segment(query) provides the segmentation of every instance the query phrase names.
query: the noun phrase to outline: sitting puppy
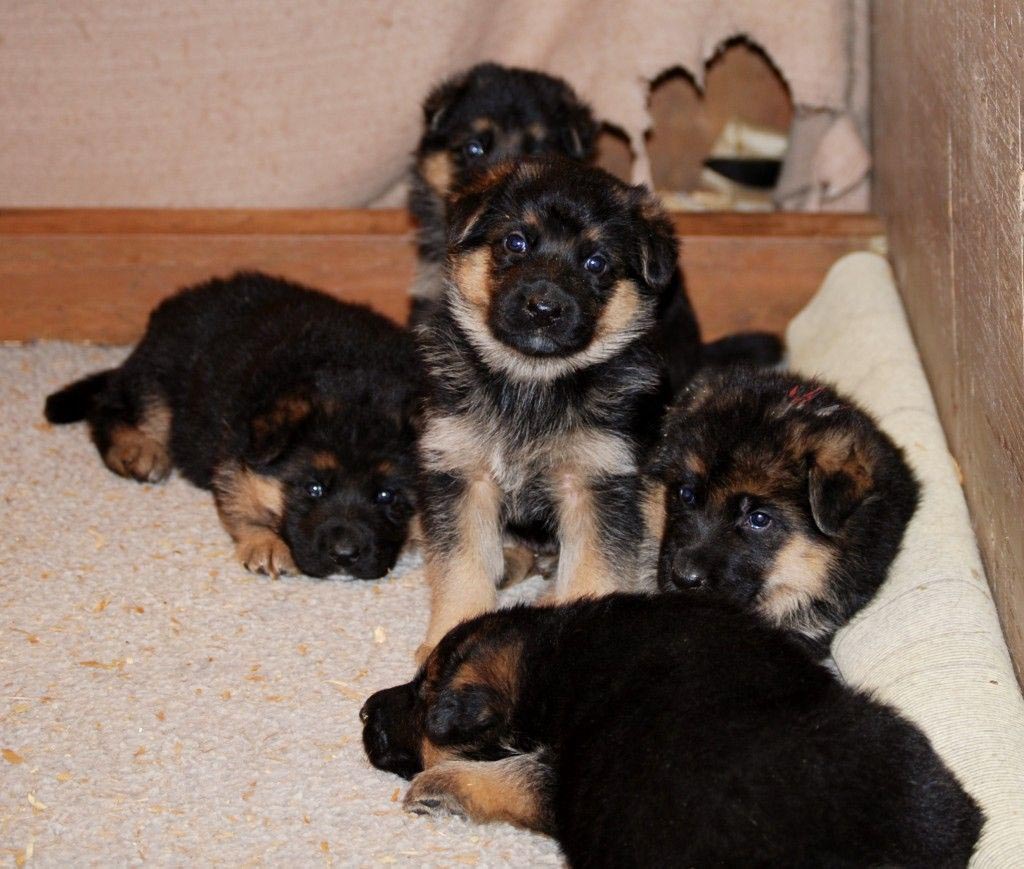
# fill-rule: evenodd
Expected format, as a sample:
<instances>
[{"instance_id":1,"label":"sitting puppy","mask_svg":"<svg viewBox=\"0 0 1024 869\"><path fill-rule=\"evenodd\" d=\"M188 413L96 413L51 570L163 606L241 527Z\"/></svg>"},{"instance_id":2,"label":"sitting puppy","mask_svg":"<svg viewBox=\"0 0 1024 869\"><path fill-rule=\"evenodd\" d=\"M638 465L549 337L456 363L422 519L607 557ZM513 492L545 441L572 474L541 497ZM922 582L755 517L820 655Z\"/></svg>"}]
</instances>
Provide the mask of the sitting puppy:
<instances>
[{"instance_id":1,"label":"sitting puppy","mask_svg":"<svg viewBox=\"0 0 1024 869\"><path fill-rule=\"evenodd\" d=\"M431 91L423 105L425 127L415 154L408 205L418 224L418 273L413 288L412 326L424 322L440 298L443 287L441 273L446 251L446 199L465 186L472 176L503 161L541 155L560 155L581 161L593 158L598 127L589 109L563 80L535 71L483 63L445 81Z\"/></svg>"},{"instance_id":2,"label":"sitting puppy","mask_svg":"<svg viewBox=\"0 0 1024 869\"><path fill-rule=\"evenodd\" d=\"M984 817L917 728L890 709L840 684L779 633L724 602L683 596L658 597L615 595L555 608L520 608L489 614L458 626L440 642L412 682L374 694L361 709L364 746L372 765L414 780L404 800L408 811L427 814L455 813L479 822L505 821L556 836L571 866L966 866L980 832Z\"/></svg>"},{"instance_id":3,"label":"sitting puppy","mask_svg":"<svg viewBox=\"0 0 1024 869\"><path fill-rule=\"evenodd\" d=\"M414 300L409 324L416 326L427 321L443 293L442 272L446 249L447 199L460 193L475 176L501 163L546 155L588 162L594 157L598 126L589 110L566 82L539 72L484 63L446 81L430 92L423 106L425 128L416 151L408 207L419 225L417 276L411 291ZM679 268L661 290L656 313L655 342L665 359L672 393L682 386L701 363L724 364L735 362L770 365L780 360L783 346L777 336L765 333L742 333L702 345L699 326L684 285Z\"/></svg>"},{"instance_id":4,"label":"sitting puppy","mask_svg":"<svg viewBox=\"0 0 1024 869\"><path fill-rule=\"evenodd\" d=\"M193 484L212 489L221 520L236 543L238 559L249 569L274 575L299 571L318 578L342 571L359 578L377 578L391 570L405 542L414 504L415 450L410 415L417 394L415 352L409 335L377 314L283 280L246 272L225 280L213 280L167 299L154 310L142 341L120 367L84 378L47 398L46 418L55 424L87 420L101 458L114 473L153 483L167 477L173 465Z\"/></svg>"},{"instance_id":5,"label":"sitting puppy","mask_svg":"<svg viewBox=\"0 0 1024 869\"><path fill-rule=\"evenodd\" d=\"M825 655L834 633L871 599L885 578L918 502L919 487L901 452L866 413L822 383L779 372L704 370L686 389L667 416L660 446L649 470L664 508L664 534L658 570L658 588L725 597L798 636L817 654Z\"/></svg>"},{"instance_id":6,"label":"sitting puppy","mask_svg":"<svg viewBox=\"0 0 1024 869\"><path fill-rule=\"evenodd\" d=\"M502 542L505 527L539 530L557 541L560 551L553 595L563 599L629 588L639 580L645 524L638 509L640 486L638 463L655 436L666 397L660 359L650 340L659 295L676 270L677 247L671 224L647 189L627 186L601 170L570 161L551 159L501 165L470 186L453 204L443 306L420 336L428 377L420 492L428 580L432 591L430 624L421 657L457 622L493 608L503 571Z\"/></svg>"}]
</instances>

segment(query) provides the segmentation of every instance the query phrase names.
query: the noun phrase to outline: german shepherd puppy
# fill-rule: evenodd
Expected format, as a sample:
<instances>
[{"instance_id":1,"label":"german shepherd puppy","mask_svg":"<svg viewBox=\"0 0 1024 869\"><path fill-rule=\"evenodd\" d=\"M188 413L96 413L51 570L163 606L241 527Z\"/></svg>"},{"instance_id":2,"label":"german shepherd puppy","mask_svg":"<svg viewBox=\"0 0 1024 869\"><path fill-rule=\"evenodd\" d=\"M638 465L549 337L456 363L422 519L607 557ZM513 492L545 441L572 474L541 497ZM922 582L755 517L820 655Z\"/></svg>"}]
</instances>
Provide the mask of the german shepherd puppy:
<instances>
[{"instance_id":1,"label":"german shepherd puppy","mask_svg":"<svg viewBox=\"0 0 1024 869\"><path fill-rule=\"evenodd\" d=\"M639 462L656 435L666 395L662 363L651 341L659 295L675 273L677 249L672 227L653 196L645 188L628 186L602 171L573 161L547 159L501 165L469 186L453 204L444 303L420 338L428 375L424 430L420 443L422 512L427 576L432 592L430 624L421 657L457 622L495 607L495 588L503 574L502 541L506 526L555 538L560 549L553 595L562 599L620 590L640 580L645 522L638 510L640 490Z\"/></svg>"},{"instance_id":2,"label":"german shepherd puppy","mask_svg":"<svg viewBox=\"0 0 1024 869\"><path fill-rule=\"evenodd\" d=\"M411 291L414 300L410 324L424 323L443 293L442 272L446 251L447 198L464 187L471 177L504 161L544 155L559 155L588 162L594 155L598 126L588 106L578 99L571 87L563 80L535 71L484 62L452 77L434 88L423 103L424 129L414 157L408 207L418 223L418 274Z\"/></svg>"},{"instance_id":3,"label":"german shepherd puppy","mask_svg":"<svg viewBox=\"0 0 1024 869\"><path fill-rule=\"evenodd\" d=\"M299 572L318 577L343 572L359 578L377 578L391 570L406 539L415 501L415 453L412 414L418 391L415 349L407 333L366 308L346 304L314 290L258 273L241 273L225 280L215 279L170 297L152 312L144 338L120 367L99 373L72 384L47 398L45 414L53 424L88 420L92 438L105 464L117 474L143 482L162 481L175 466L193 484L213 491L220 518L236 544L237 557L247 569L272 574Z\"/></svg>"},{"instance_id":4,"label":"german shepherd puppy","mask_svg":"<svg viewBox=\"0 0 1024 869\"><path fill-rule=\"evenodd\" d=\"M361 710L364 747L373 766L413 779L403 805L411 812L436 815L454 813L479 822L505 821L556 836L571 866L860 866L953 867L968 863L984 817L920 731L892 710L841 684L776 630L725 602L706 597L617 595L557 607L504 609L459 625L440 642L411 682L373 694Z\"/></svg>"},{"instance_id":5,"label":"german shepherd puppy","mask_svg":"<svg viewBox=\"0 0 1024 869\"><path fill-rule=\"evenodd\" d=\"M415 154L408 206L418 224L418 274L410 291L414 300L409 324L415 326L426 322L443 294L443 267L446 251L447 200L465 188L478 175L505 161L515 161L538 156L558 156L589 163L595 156L599 127L590 110L565 81L539 72L484 62L438 85L424 102L424 130ZM656 313L655 341L666 360L669 383L673 392L683 385L700 363L725 364L736 362L770 365L780 360L783 346L777 336L764 333L741 333L703 345L697 320L685 288L682 273L678 268L661 292Z\"/></svg>"},{"instance_id":6,"label":"german shepherd puppy","mask_svg":"<svg viewBox=\"0 0 1024 869\"><path fill-rule=\"evenodd\" d=\"M655 485L654 496L664 502L664 529L657 580L661 590L725 597L800 637L815 653L824 655L835 632L872 598L884 580L919 500L919 487L900 450L869 415L827 385L786 373L737 368L731 371L706 370L696 376L667 415L658 452L648 471Z\"/></svg>"}]
</instances>

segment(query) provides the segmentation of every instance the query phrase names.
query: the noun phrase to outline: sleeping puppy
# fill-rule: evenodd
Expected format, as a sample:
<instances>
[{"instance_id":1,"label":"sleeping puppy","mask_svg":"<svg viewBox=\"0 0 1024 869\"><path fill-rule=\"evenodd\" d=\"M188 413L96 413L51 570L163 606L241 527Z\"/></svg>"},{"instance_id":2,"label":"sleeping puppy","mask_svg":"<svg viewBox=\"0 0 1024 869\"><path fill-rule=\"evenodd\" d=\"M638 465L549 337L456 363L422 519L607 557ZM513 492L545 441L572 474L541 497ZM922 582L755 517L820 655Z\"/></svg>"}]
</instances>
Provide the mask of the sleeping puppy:
<instances>
[{"instance_id":1,"label":"sleeping puppy","mask_svg":"<svg viewBox=\"0 0 1024 869\"><path fill-rule=\"evenodd\" d=\"M167 299L153 311L143 339L121 367L92 375L48 397L45 417L56 424L87 420L101 459L114 473L143 482L160 482L175 467L195 485L212 490L222 523L235 542L238 559L247 569L272 574L300 572L317 578L341 572L359 578L379 578L391 569L405 543L414 506L415 452L411 416L417 394L415 349L407 333L371 311L285 281L256 273L240 273L226 280L215 279Z\"/></svg>"},{"instance_id":2,"label":"sleeping puppy","mask_svg":"<svg viewBox=\"0 0 1024 869\"><path fill-rule=\"evenodd\" d=\"M424 130L415 154L408 206L419 226L417 276L410 292L413 297L410 326L426 322L442 296L449 198L457 196L478 175L502 163L540 156L559 156L588 163L593 159L599 126L588 107L565 81L539 72L484 63L455 76L433 89L424 102ZM659 295L653 340L665 359L671 392L678 390L701 364L721 365L736 362L763 365L777 364L782 355L782 343L776 335L756 332L733 335L703 345L698 322L684 285L682 272L678 267Z\"/></svg>"},{"instance_id":3,"label":"sleeping puppy","mask_svg":"<svg viewBox=\"0 0 1024 869\"><path fill-rule=\"evenodd\" d=\"M478 822L504 821L556 836L571 866L965 866L978 838L984 817L918 729L891 709L841 684L780 633L724 601L695 597L616 595L559 607L502 610L460 625L442 640L411 682L373 694L361 710L364 746L372 765L413 780L403 804L415 814L459 814Z\"/></svg>"},{"instance_id":4,"label":"sleeping puppy","mask_svg":"<svg viewBox=\"0 0 1024 869\"><path fill-rule=\"evenodd\" d=\"M659 589L727 598L800 637L815 654L825 655L834 633L871 599L884 580L918 502L919 487L900 450L864 411L823 383L785 373L738 369L731 371L705 370L687 387L666 418L659 448L650 469L655 500L664 504L664 532L658 571Z\"/></svg>"},{"instance_id":5,"label":"sleeping puppy","mask_svg":"<svg viewBox=\"0 0 1024 869\"><path fill-rule=\"evenodd\" d=\"M443 293L441 272L446 252L446 199L465 186L471 177L504 161L543 155L558 155L585 161L593 157L598 126L589 109L563 80L536 71L482 63L443 82L432 90L423 104L424 130L415 154L408 205L418 224L418 274L411 292L414 300L410 322L413 326L426 320Z\"/></svg>"},{"instance_id":6,"label":"sleeping puppy","mask_svg":"<svg viewBox=\"0 0 1024 869\"><path fill-rule=\"evenodd\" d=\"M639 509L640 482L638 463L655 437L666 395L661 362L651 340L659 295L676 270L677 247L670 222L647 189L627 186L601 170L570 161L548 159L501 165L471 184L453 204L443 305L419 338L428 373L425 426L420 445L422 472L420 486L427 575L432 592L430 624L421 657L458 621L493 608L503 569L502 545L504 529L529 530L554 539L560 549L553 596L564 599L630 588L640 580L642 543L647 530Z\"/></svg>"}]
</instances>

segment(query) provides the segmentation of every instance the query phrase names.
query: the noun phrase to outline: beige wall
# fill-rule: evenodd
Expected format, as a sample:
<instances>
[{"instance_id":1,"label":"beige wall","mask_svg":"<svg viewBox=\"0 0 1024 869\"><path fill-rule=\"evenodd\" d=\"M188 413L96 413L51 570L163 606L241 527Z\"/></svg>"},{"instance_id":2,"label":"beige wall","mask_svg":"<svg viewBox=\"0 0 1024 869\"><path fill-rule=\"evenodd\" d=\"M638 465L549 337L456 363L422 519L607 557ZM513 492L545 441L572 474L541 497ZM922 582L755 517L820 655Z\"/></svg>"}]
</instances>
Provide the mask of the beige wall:
<instances>
[{"instance_id":1,"label":"beige wall","mask_svg":"<svg viewBox=\"0 0 1024 869\"><path fill-rule=\"evenodd\" d=\"M443 76L487 58L546 69L569 79L600 114L628 133L638 153L637 171L645 177L644 132L649 125L646 82L672 67L686 68L701 82L704 64L728 38L744 33L768 52L783 73L797 103L841 112L849 105L862 108L851 87L850 21L862 19L863 0L629 0L400 0L3 0L0 4L0 206L360 206L375 200L401 179L420 126L419 105L428 87Z\"/></svg>"},{"instance_id":2,"label":"beige wall","mask_svg":"<svg viewBox=\"0 0 1024 869\"><path fill-rule=\"evenodd\" d=\"M1024 676L1024 170L1022 120L1024 77L1024 8L1018 0L963 3L959 0L882 0L873 5L873 107L877 207L886 220L896 273L954 455L958 459L981 550L1019 677Z\"/></svg>"}]
</instances>

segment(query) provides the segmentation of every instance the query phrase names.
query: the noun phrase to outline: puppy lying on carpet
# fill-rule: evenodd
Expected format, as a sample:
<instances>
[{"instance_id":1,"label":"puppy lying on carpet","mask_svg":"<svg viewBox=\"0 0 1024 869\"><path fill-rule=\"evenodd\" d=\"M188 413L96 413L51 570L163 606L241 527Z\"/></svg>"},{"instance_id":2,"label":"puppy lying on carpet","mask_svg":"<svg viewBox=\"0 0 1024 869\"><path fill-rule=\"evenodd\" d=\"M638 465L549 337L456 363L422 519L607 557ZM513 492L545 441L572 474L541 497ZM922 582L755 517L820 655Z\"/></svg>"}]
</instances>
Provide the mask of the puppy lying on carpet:
<instances>
[{"instance_id":1,"label":"puppy lying on carpet","mask_svg":"<svg viewBox=\"0 0 1024 869\"><path fill-rule=\"evenodd\" d=\"M408 811L430 814L456 813L478 821L506 821L556 836L572 866L963 866L968 862L984 821L981 813L918 729L892 710L842 685L779 632L724 602L691 596L613 596L559 607L506 609L463 623L443 638L411 682L373 694L361 710L364 746L373 765L414 780L404 800Z\"/></svg>"},{"instance_id":2,"label":"puppy lying on carpet","mask_svg":"<svg viewBox=\"0 0 1024 869\"><path fill-rule=\"evenodd\" d=\"M408 206L419 225L417 277L411 291L413 302L410 324L425 324L443 295L443 267L446 251L447 199L459 195L474 178L504 162L540 156L559 156L588 163L593 159L599 127L588 108L565 81L539 72L485 62L447 80L433 89L424 102L424 130L415 152ZM672 392L681 387L701 363L725 364L737 361L774 365L782 355L779 337L763 333L742 333L702 345L698 323L685 289L681 270L677 269L660 291L656 312L655 343L664 357Z\"/></svg>"},{"instance_id":3,"label":"puppy lying on carpet","mask_svg":"<svg viewBox=\"0 0 1024 869\"><path fill-rule=\"evenodd\" d=\"M647 471L656 482L655 496L664 506L664 530L658 573L659 589L725 597L793 633L817 655L826 655L834 633L871 599L885 578L918 502L919 487L900 450L863 410L825 384L784 373L739 368L729 372L705 370L690 383L667 416L657 455Z\"/></svg>"},{"instance_id":4,"label":"puppy lying on carpet","mask_svg":"<svg viewBox=\"0 0 1024 869\"><path fill-rule=\"evenodd\" d=\"M46 419L57 424L86 420L102 459L113 472L145 483L163 480L174 466L196 486L212 489L221 521L235 542L238 558L247 569L274 575L299 571L317 578L341 572L360 578L377 578L391 570L405 542L414 508L415 451L412 415L417 395L415 350L407 333L373 312L283 280L256 273L242 273L225 280L212 280L168 299L153 311L143 339L121 367L89 376L48 397Z\"/></svg>"}]
</instances>

